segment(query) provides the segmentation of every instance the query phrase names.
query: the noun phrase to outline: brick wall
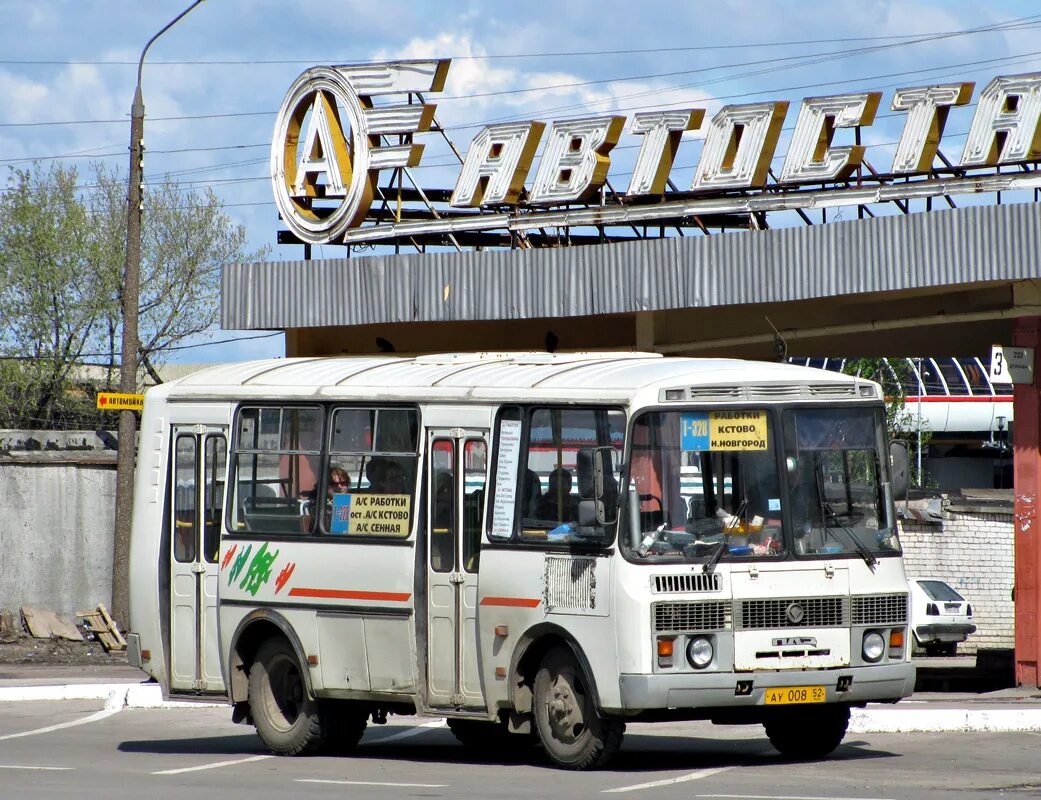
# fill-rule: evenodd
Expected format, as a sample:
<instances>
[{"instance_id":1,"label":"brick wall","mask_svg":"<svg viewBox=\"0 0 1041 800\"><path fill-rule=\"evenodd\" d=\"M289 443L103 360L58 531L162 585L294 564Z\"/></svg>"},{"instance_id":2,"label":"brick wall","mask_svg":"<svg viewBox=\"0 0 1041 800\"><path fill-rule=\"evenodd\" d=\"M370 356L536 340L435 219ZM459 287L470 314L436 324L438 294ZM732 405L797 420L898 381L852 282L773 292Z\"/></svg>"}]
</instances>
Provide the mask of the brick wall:
<instances>
[{"instance_id":1,"label":"brick wall","mask_svg":"<svg viewBox=\"0 0 1041 800\"><path fill-rule=\"evenodd\" d=\"M1013 522L1011 508L993 508L945 502L941 521L902 520L900 528L906 570L909 577L926 577L943 579L965 596L972 606L977 631L959 646L959 653L973 653L979 648L1014 648L1014 610L1011 594L1014 579Z\"/></svg>"}]
</instances>

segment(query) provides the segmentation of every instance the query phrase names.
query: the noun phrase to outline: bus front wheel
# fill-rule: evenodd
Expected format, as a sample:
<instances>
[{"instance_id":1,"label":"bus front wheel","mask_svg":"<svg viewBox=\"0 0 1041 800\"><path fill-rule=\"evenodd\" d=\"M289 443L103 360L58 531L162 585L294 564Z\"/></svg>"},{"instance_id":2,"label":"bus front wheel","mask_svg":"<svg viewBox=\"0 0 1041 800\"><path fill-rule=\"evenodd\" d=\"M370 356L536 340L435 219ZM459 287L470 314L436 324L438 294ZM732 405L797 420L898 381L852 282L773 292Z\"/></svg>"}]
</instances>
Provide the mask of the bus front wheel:
<instances>
[{"instance_id":1,"label":"bus front wheel","mask_svg":"<svg viewBox=\"0 0 1041 800\"><path fill-rule=\"evenodd\" d=\"M315 751L323 744L323 734L317 701L308 696L306 683L295 653L289 643L283 639L273 638L265 641L259 649L249 673L249 699L252 716L258 734L266 746L275 754L291 756Z\"/></svg>"},{"instance_id":2,"label":"bus front wheel","mask_svg":"<svg viewBox=\"0 0 1041 800\"><path fill-rule=\"evenodd\" d=\"M794 760L819 759L829 754L838 747L845 735L850 717L850 708L845 705L825 705L810 709L803 706L798 710L785 710L764 721L765 731L771 743L784 757Z\"/></svg>"},{"instance_id":3,"label":"bus front wheel","mask_svg":"<svg viewBox=\"0 0 1041 800\"><path fill-rule=\"evenodd\" d=\"M603 766L620 748L625 728L624 722L602 717L597 711L583 673L568 648L558 647L549 651L543 659L535 678L534 689L534 715L538 735L547 754L556 765L569 769L581 770Z\"/></svg>"}]
</instances>

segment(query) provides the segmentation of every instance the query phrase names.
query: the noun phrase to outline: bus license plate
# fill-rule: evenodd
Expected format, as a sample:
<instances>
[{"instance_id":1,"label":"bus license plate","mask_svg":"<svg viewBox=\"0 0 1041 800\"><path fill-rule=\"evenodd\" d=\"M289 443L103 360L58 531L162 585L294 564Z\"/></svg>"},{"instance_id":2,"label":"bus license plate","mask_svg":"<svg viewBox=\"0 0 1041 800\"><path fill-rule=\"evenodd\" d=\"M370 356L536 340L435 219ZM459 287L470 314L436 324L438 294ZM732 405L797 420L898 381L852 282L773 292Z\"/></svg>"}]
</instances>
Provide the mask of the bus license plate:
<instances>
[{"instance_id":1,"label":"bus license plate","mask_svg":"<svg viewBox=\"0 0 1041 800\"><path fill-rule=\"evenodd\" d=\"M826 695L825 686L799 686L793 687L767 688L765 692L765 704L770 705L800 704L811 703L825 703Z\"/></svg>"}]
</instances>

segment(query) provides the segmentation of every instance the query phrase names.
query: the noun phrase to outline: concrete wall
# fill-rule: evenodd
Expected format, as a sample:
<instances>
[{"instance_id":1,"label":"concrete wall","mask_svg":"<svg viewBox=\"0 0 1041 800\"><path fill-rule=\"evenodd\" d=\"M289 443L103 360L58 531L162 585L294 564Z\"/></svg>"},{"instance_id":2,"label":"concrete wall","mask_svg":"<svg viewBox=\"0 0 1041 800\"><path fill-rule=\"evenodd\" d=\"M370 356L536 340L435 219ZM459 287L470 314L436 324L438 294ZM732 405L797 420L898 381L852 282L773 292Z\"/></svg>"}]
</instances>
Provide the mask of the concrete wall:
<instances>
[{"instance_id":1,"label":"concrete wall","mask_svg":"<svg viewBox=\"0 0 1041 800\"><path fill-rule=\"evenodd\" d=\"M111 572L116 468L114 452L63 452L45 451L19 454L0 454L0 608L16 609L26 604L52 610L70 617L76 612L94 607L100 602L111 605Z\"/></svg>"},{"instance_id":2,"label":"concrete wall","mask_svg":"<svg viewBox=\"0 0 1041 800\"><path fill-rule=\"evenodd\" d=\"M1014 579L1014 530L1011 501L1006 506L946 500L943 505L942 519L937 521L903 520L901 527L901 540L908 577L938 578L947 582L965 596L972 606L977 631L959 646L959 653L972 653L981 648L1013 649L1015 643L1014 608L1011 595Z\"/></svg>"}]
</instances>

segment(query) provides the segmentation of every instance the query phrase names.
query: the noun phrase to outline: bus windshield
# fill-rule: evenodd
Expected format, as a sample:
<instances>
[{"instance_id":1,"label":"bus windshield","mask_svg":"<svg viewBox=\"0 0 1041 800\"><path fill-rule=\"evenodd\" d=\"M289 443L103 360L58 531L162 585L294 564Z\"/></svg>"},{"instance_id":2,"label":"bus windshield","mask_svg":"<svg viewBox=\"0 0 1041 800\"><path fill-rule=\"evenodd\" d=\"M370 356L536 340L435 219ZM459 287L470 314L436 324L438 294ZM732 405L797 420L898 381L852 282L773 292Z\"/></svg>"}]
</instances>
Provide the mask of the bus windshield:
<instances>
[{"instance_id":1,"label":"bus windshield","mask_svg":"<svg viewBox=\"0 0 1041 800\"><path fill-rule=\"evenodd\" d=\"M779 557L783 551L780 477L775 418L763 408L725 411L657 411L644 414L634 422L628 492L628 535L624 540L632 557L649 561L682 559L690 561L722 557Z\"/></svg>"},{"instance_id":2,"label":"bus windshield","mask_svg":"<svg viewBox=\"0 0 1041 800\"><path fill-rule=\"evenodd\" d=\"M872 409L788 409L779 417L767 409L711 411L677 410L647 412L636 419L633 429L623 547L631 559L644 562L677 561L713 563L721 559L778 559L789 553L804 559L852 553L873 564L875 553L899 552L899 544L887 515L883 489L881 411Z\"/></svg>"},{"instance_id":3,"label":"bus windshield","mask_svg":"<svg viewBox=\"0 0 1041 800\"><path fill-rule=\"evenodd\" d=\"M799 555L823 555L857 553L869 561L875 553L895 553L900 549L894 522L888 518L883 461L881 409L788 409L784 413L786 468L794 551Z\"/></svg>"}]
</instances>

